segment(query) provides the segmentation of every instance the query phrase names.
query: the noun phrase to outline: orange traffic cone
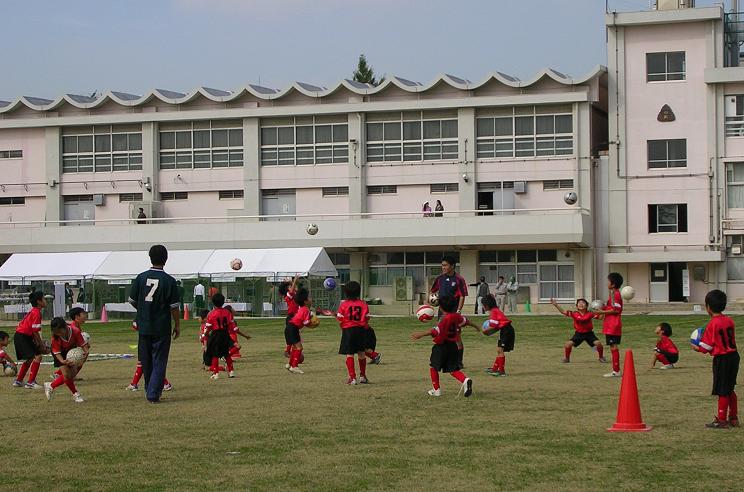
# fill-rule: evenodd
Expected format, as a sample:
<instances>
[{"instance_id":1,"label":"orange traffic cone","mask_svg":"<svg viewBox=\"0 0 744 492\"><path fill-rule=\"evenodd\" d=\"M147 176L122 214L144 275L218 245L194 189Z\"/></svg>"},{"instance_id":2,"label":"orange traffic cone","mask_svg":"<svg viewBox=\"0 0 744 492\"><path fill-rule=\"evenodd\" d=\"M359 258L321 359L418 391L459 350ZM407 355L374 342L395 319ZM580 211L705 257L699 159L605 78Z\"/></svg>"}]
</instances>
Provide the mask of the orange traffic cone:
<instances>
[{"instance_id":1,"label":"orange traffic cone","mask_svg":"<svg viewBox=\"0 0 744 492\"><path fill-rule=\"evenodd\" d=\"M103 323L108 323L108 316L107 311L105 305L103 305L101 315L100 322Z\"/></svg>"},{"instance_id":2,"label":"orange traffic cone","mask_svg":"<svg viewBox=\"0 0 744 492\"><path fill-rule=\"evenodd\" d=\"M184 304L184 311L183 320L188 320L190 319L189 314L189 309L187 304Z\"/></svg>"},{"instance_id":3,"label":"orange traffic cone","mask_svg":"<svg viewBox=\"0 0 744 492\"><path fill-rule=\"evenodd\" d=\"M617 413L616 421L608 431L613 432L638 432L649 431L653 428L645 424L642 420L635 373L632 350L627 350L626 352Z\"/></svg>"}]
</instances>

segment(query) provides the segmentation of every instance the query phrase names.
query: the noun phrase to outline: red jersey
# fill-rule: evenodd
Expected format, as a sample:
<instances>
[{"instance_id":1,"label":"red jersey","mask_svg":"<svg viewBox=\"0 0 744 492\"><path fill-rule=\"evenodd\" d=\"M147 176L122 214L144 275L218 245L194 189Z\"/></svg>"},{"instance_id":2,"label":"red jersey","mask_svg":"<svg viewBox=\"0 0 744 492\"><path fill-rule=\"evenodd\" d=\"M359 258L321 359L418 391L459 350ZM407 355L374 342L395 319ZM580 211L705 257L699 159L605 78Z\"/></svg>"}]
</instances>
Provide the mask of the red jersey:
<instances>
[{"instance_id":1,"label":"red jersey","mask_svg":"<svg viewBox=\"0 0 744 492\"><path fill-rule=\"evenodd\" d=\"M661 352L675 354L679 353L678 349L671 339L667 335L662 335L658 342L657 341L656 348Z\"/></svg>"},{"instance_id":2,"label":"red jersey","mask_svg":"<svg viewBox=\"0 0 744 492\"><path fill-rule=\"evenodd\" d=\"M336 317L342 329L346 329L354 327L359 327L368 328L369 314L369 309L367 303L359 299L354 300L344 300L340 305L336 314Z\"/></svg>"},{"instance_id":3,"label":"red jersey","mask_svg":"<svg viewBox=\"0 0 744 492\"><path fill-rule=\"evenodd\" d=\"M20 322L16 328L16 332L26 335L31 336L41 331L42 321L41 310L37 307L33 307Z\"/></svg>"},{"instance_id":4,"label":"red jersey","mask_svg":"<svg viewBox=\"0 0 744 492\"><path fill-rule=\"evenodd\" d=\"M502 328L511 324L511 320L507 318L503 312L497 307L495 307L490 311L489 324L490 329L500 330Z\"/></svg>"},{"instance_id":5,"label":"red jersey","mask_svg":"<svg viewBox=\"0 0 744 492\"><path fill-rule=\"evenodd\" d=\"M298 310L294 317L289 322L298 328L302 329L310 323L311 317L310 309L306 306L301 306Z\"/></svg>"},{"instance_id":6,"label":"red jersey","mask_svg":"<svg viewBox=\"0 0 744 492\"><path fill-rule=\"evenodd\" d=\"M211 311L210 311L207 317L205 325L207 332L223 330L230 332L232 332L237 328L232 313L227 309L223 307L216 307Z\"/></svg>"},{"instance_id":7,"label":"red jersey","mask_svg":"<svg viewBox=\"0 0 744 492\"><path fill-rule=\"evenodd\" d=\"M284 298L287 305L287 316L294 316L299 309L299 307L293 298L296 294L296 290L290 288Z\"/></svg>"},{"instance_id":8,"label":"red jersey","mask_svg":"<svg viewBox=\"0 0 744 492\"><path fill-rule=\"evenodd\" d=\"M447 313L431 331L431 335L433 338L433 343L439 345L449 342L456 342L459 333L462 327L469 321L459 313Z\"/></svg>"},{"instance_id":9,"label":"red jersey","mask_svg":"<svg viewBox=\"0 0 744 492\"><path fill-rule=\"evenodd\" d=\"M205 344L207 339L207 331L206 320L202 323L201 323L199 335L199 341L203 344Z\"/></svg>"},{"instance_id":10,"label":"red jersey","mask_svg":"<svg viewBox=\"0 0 744 492\"><path fill-rule=\"evenodd\" d=\"M730 353L737 352L735 337L735 325L733 320L727 316L721 314L714 315L708 323L705 329L699 345L700 352L709 353L714 356L724 355Z\"/></svg>"},{"instance_id":11,"label":"red jersey","mask_svg":"<svg viewBox=\"0 0 744 492\"><path fill-rule=\"evenodd\" d=\"M593 331L593 320L595 316L592 312L587 311L587 312L583 314L577 311L565 311L564 315L573 319L573 327L577 333L588 333Z\"/></svg>"},{"instance_id":12,"label":"red jersey","mask_svg":"<svg viewBox=\"0 0 744 492\"><path fill-rule=\"evenodd\" d=\"M452 296L457 299L468 296L467 284L464 278L455 272L450 275L442 274L436 278L431 288L431 293L439 293L440 296Z\"/></svg>"},{"instance_id":13,"label":"red jersey","mask_svg":"<svg viewBox=\"0 0 744 492\"><path fill-rule=\"evenodd\" d=\"M619 290L613 289L608 298L606 305L604 306L604 310L614 310L618 312L618 314L606 314L603 321L603 327L602 334L609 335L620 336L622 333L622 324L621 315L623 307L623 300Z\"/></svg>"},{"instance_id":14,"label":"red jersey","mask_svg":"<svg viewBox=\"0 0 744 492\"><path fill-rule=\"evenodd\" d=\"M52 354L60 355L68 351L73 348L79 347L83 347L86 343L82 336L80 329L73 325L67 325L67 331L66 335L62 337L56 336L52 336L51 347Z\"/></svg>"}]
</instances>

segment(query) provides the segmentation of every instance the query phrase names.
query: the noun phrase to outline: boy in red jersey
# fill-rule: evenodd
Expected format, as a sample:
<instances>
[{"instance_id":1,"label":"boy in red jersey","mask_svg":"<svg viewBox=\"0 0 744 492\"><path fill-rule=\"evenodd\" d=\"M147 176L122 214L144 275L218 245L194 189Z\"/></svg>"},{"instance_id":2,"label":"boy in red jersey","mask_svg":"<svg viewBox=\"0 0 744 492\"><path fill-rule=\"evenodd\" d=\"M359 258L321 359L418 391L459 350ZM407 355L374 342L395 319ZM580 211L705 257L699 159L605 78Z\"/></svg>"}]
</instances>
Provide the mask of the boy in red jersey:
<instances>
[{"instance_id":1,"label":"boy in red jersey","mask_svg":"<svg viewBox=\"0 0 744 492\"><path fill-rule=\"evenodd\" d=\"M68 325L62 317L56 317L51 322L52 341L51 344L55 367L59 368L59 373L53 382L49 383L44 383L44 389L47 400L51 400L55 389L63 384L65 384L71 392L73 397L73 401L77 403L81 403L85 401L75 386L74 381L76 375L82 367L83 362L78 365L66 359L69 350L79 347L84 350L86 360L88 355L89 349L88 343L83 338L82 333L78 327L74 324Z\"/></svg>"},{"instance_id":2,"label":"boy in red jersey","mask_svg":"<svg viewBox=\"0 0 744 492\"><path fill-rule=\"evenodd\" d=\"M212 374L209 378L215 380L219 378L219 359L224 357L229 378L234 378L234 370L233 361L230 353L233 343L229 333L236 328L235 322L231 311L224 307L225 299L221 293L217 293L212 298L212 302L214 309L207 315L207 321L205 325L207 329L207 356L211 361L210 369Z\"/></svg>"},{"instance_id":3,"label":"boy in red jersey","mask_svg":"<svg viewBox=\"0 0 744 492\"><path fill-rule=\"evenodd\" d=\"M654 350L654 357L651 366L652 370L655 366L657 361L661 363L660 370L673 369L679 358L679 350L671 339L672 329L668 323L662 322L657 327L655 331L656 335L659 337Z\"/></svg>"},{"instance_id":4,"label":"boy in red jersey","mask_svg":"<svg viewBox=\"0 0 744 492\"><path fill-rule=\"evenodd\" d=\"M296 314L289 320L285 329L285 341L287 345L291 347L289 362L284 367L291 372L297 374L305 374L298 366L304 361L304 357L302 353L303 347L300 335L300 330L307 328L314 328L309 307L311 306L312 301L310 297L309 292L306 288L299 288L295 296L295 300L299 308Z\"/></svg>"},{"instance_id":5,"label":"boy in red jersey","mask_svg":"<svg viewBox=\"0 0 744 492\"><path fill-rule=\"evenodd\" d=\"M290 321L296 314L299 309L299 307L296 301L295 297L297 293L297 286L299 278L299 274L298 273L291 282L287 281L282 282L279 286L279 294L283 299L287 306L287 316L285 322L285 331ZM285 357L289 358L292 347L288 343L285 347L284 353Z\"/></svg>"},{"instance_id":6,"label":"boy in red jersey","mask_svg":"<svg viewBox=\"0 0 744 492\"><path fill-rule=\"evenodd\" d=\"M6 349L9 344L9 334L4 331L0 331L0 368L4 371L6 367L11 367L17 370L17 364L13 360L11 356L7 353Z\"/></svg>"},{"instance_id":7,"label":"boy in red jersey","mask_svg":"<svg viewBox=\"0 0 744 492\"><path fill-rule=\"evenodd\" d=\"M603 333L606 337L606 345L610 346L612 363L612 371L603 376L608 378L617 377L621 377L622 373L620 369L620 357L619 346L621 342L622 328L622 320L623 300L620 293L620 289L623 283L623 278L619 273L613 272L608 275L608 283L609 295L607 303L602 310L595 311L595 314L599 314L604 315L603 326Z\"/></svg>"},{"instance_id":8,"label":"boy in red jersey","mask_svg":"<svg viewBox=\"0 0 744 492\"><path fill-rule=\"evenodd\" d=\"M490 313L489 324L489 330L483 333L487 335L492 332L499 331L499 337L497 351L497 356L492 366L484 371L492 376L506 376L505 369L505 352L509 352L513 350L515 342L515 332L512 323L498 307L497 302L494 296L490 294L482 298L482 305L484 310Z\"/></svg>"},{"instance_id":9,"label":"boy in red jersey","mask_svg":"<svg viewBox=\"0 0 744 492\"><path fill-rule=\"evenodd\" d=\"M466 398L472 394L472 380L465 375L460 369L456 339L459 330L466 325L476 328L470 321L457 312L459 300L452 296L447 295L440 298L440 308L445 314L436 326L430 330L412 333L410 338L414 341L429 335L434 339L430 359L430 375L432 382L432 388L428 392L429 396L440 397L441 393L439 377L439 371L449 373L461 383L461 390Z\"/></svg>"},{"instance_id":10,"label":"boy in red jersey","mask_svg":"<svg viewBox=\"0 0 744 492\"><path fill-rule=\"evenodd\" d=\"M579 346L585 341L587 345L596 347L599 362L603 363L607 362L603 355L603 347L600 341L593 332L593 320L596 315L588 310L588 302L583 298L576 300L576 311L562 309L557 303L555 299L551 298L549 302L563 315L573 319L573 326L575 330L573 337L566 342L564 346L564 357L560 361L564 363L570 363L570 356L573 348Z\"/></svg>"},{"instance_id":11,"label":"boy in red jersey","mask_svg":"<svg viewBox=\"0 0 744 492\"><path fill-rule=\"evenodd\" d=\"M30 294L29 301L32 306L31 310L18 325L14 337L14 343L18 362L23 361L16 378L12 383L14 387L24 387L28 389L42 389L43 385L37 384L36 379L42 359L42 354L49 353L40 336L42 319L41 311L46 305L43 292L35 291ZM24 378L30 367L28 382L24 385Z\"/></svg>"},{"instance_id":12,"label":"boy in red jersey","mask_svg":"<svg viewBox=\"0 0 744 492\"><path fill-rule=\"evenodd\" d=\"M732 319L723 314L727 303L727 295L718 289L708 292L705 298L706 311L711 316L698 347L691 343L692 349L704 353L710 353L713 357L713 383L712 394L718 396L718 408L717 415L712 423L707 423L705 427L718 429L739 426L738 415L738 403L735 388L740 359L735 340L735 325Z\"/></svg>"},{"instance_id":13,"label":"boy in red jersey","mask_svg":"<svg viewBox=\"0 0 744 492\"><path fill-rule=\"evenodd\" d=\"M360 299L361 287L357 281L349 281L344 286L345 300L340 303L336 317L339 322L342 333L339 354L344 355L348 374L346 383L351 385L362 384L367 384L365 350L366 334L369 324L369 310L366 302ZM357 381L353 356L357 354L360 376Z\"/></svg>"},{"instance_id":14,"label":"boy in red jersey","mask_svg":"<svg viewBox=\"0 0 744 492\"><path fill-rule=\"evenodd\" d=\"M143 374L143 370L142 365L140 360L138 360L136 366L135 372L131 381L129 385L124 389L135 392L139 390L138 386ZM173 388L171 384L166 377L164 380L164 384L163 391L171 391ZM131 329L138 332L138 327L135 319L132 323Z\"/></svg>"}]
</instances>

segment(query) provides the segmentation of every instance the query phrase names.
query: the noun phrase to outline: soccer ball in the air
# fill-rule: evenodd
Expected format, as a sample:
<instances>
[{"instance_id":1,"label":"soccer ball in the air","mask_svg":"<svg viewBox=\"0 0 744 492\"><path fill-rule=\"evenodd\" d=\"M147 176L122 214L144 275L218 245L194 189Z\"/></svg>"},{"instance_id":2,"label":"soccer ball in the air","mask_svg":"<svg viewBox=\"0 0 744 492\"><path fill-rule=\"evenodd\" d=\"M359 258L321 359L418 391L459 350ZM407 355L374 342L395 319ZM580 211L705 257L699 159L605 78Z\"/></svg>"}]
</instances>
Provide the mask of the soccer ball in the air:
<instances>
[{"instance_id":1,"label":"soccer ball in the air","mask_svg":"<svg viewBox=\"0 0 744 492\"><path fill-rule=\"evenodd\" d=\"M319 229L317 225L317 224L312 223L308 225L306 231L309 235L315 235L317 234Z\"/></svg>"},{"instance_id":2,"label":"soccer ball in the air","mask_svg":"<svg viewBox=\"0 0 744 492\"><path fill-rule=\"evenodd\" d=\"M335 279L329 277L325 279L323 285L326 290L334 290L336 287L336 283Z\"/></svg>"},{"instance_id":3,"label":"soccer ball in the air","mask_svg":"<svg viewBox=\"0 0 744 492\"><path fill-rule=\"evenodd\" d=\"M418 308L416 312L416 316L420 322L424 322L432 320L434 318L435 312L431 306L427 305L423 305Z\"/></svg>"},{"instance_id":4,"label":"soccer ball in the air","mask_svg":"<svg viewBox=\"0 0 744 492\"><path fill-rule=\"evenodd\" d=\"M69 350L66 355L65 359L71 362L78 366L82 364L85 358L85 353L83 349L79 347L74 348Z\"/></svg>"},{"instance_id":5,"label":"soccer ball in the air","mask_svg":"<svg viewBox=\"0 0 744 492\"><path fill-rule=\"evenodd\" d=\"M626 286L622 288L620 292L623 299L627 301L633 299L635 295L635 291L633 287L629 286Z\"/></svg>"},{"instance_id":6,"label":"soccer ball in the air","mask_svg":"<svg viewBox=\"0 0 744 492\"><path fill-rule=\"evenodd\" d=\"M238 258L236 258L230 261L230 267L234 270L240 270L242 267L242 262L243 261Z\"/></svg>"},{"instance_id":7,"label":"soccer ball in the air","mask_svg":"<svg viewBox=\"0 0 744 492\"><path fill-rule=\"evenodd\" d=\"M601 310L602 309L604 305L602 301L598 300L593 300L590 304L590 310L593 311Z\"/></svg>"},{"instance_id":8,"label":"soccer ball in the air","mask_svg":"<svg viewBox=\"0 0 744 492\"><path fill-rule=\"evenodd\" d=\"M690 341L692 345L699 346L705 329L704 327L699 327L701 328L697 328L691 333L690 337Z\"/></svg>"},{"instance_id":9,"label":"soccer ball in the air","mask_svg":"<svg viewBox=\"0 0 744 492\"><path fill-rule=\"evenodd\" d=\"M3 372L5 376L15 376L17 373L16 367L13 366L9 364L8 364L4 366Z\"/></svg>"},{"instance_id":10,"label":"soccer ball in the air","mask_svg":"<svg viewBox=\"0 0 744 492\"><path fill-rule=\"evenodd\" d=\"M564 196L564 202L569 205L573 205L577 203L578 199L578 197L576 193L572 191L571 192L567 192Z\"/></svg>"},{"instance_id":11,"label":"soccer ball in the air","mask_svg":"<svg viewBox=\"0 0 744 492\"><path fill-rule=\"evenodd\" d=\"M429 297L429 303L430 305L435 307L439 306L439 295L436 293L431 293Z\"/></svg>"}]
</instances>

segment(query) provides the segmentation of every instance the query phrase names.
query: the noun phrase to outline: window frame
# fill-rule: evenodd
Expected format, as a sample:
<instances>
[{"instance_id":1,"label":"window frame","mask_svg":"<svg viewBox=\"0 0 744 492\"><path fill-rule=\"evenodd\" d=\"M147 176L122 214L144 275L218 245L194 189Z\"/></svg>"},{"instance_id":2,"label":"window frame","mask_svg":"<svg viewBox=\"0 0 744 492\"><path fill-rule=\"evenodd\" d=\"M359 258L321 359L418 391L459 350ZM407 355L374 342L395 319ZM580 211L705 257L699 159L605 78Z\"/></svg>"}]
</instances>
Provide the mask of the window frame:
<instances>
[{"instance_id":1,"label":"window frame","mask_svg":"<svg viewBox=\"0 0 744 492\"><path fill-rule=\"evenodd\" d=\"M667 51L665 52L647 52L645 58L646 83L682 82L686 81L686 51ZM664 72L649 72L649 62L651 56L662 55L664 56ZM669 55L682 53L682 72L670 72L670 64ZM651 80L652 77L656 77L656 80ZM670 78L670 75L674 75L674 77ZM681 75L681 77L677 77L675 76Z\"/></svg>"},{"instance_id":2,"label":"window frame","mask_svg":"<svg viewBox=\"0 0 744 492\"><path fill-rule=\"evenodd\" d=\"M159 197L161 201L179 201L188 200L188 192L178 191L180 192L160 192Z\"/></svg>"},{"instance_id":3,"label":"window frame","mask_svg":"<svg viewBox=\"0 0 744 492\"><path fill-rule=\"evenodd\" d=\"M331 165L345 164L349 162L350 155L349 150L348 122L326 122L325 117L313 116L312 121L308 121L304 118L292 117L290 123L261 125L259 136L259 165L265 167ZM280 143L279 133L281 129L287 130L291 128L292 143ZM300 130L311 128L312 142L298 142ZM330 141L318 141L319 128L330 127ZM273 130L276 134L275 143L264 143L264 132L270 132ZM274 158L270 158L273 153Z\"/></svg>"},{"instance_id":4,"label":"window frame","mask_svg":"<svg viewBox=\"0 0 744 492\"><path fill-rule=\"evenodd\" d=\"M241 189L237 190L222 190L218 191L218 200L233 200L244 199L244 190Z\"/></svg>"},{"instance_id":5,"label":"window frame","mask_svg":"<svg viewBox=\"0 0 744 492\"><path fill-rule=\"evenodd\" d=\"M196 120L188 122L181 128L161 129L158 133L158 164L160 170L219 169L245 167L245 148L242 125L237 125L220 120ZM208 131L208 142L207 146L197 145L196 136ZM224 136L226 145L214 145L215 135L220 135L225 132ZM172 137L172 148L169 142L167 147L163 145L163 139ZM233 138L238 135L239 144L233 142ZM179 138L183 140L187 145L179 145Z\"/></svg>"},{"instance_id":6,"label":"window frame","mask_svg":"<svg viewBox=\"0 0 744 492\"><path fill-rule=\"evenodd\" d=\"M8 207L25 205L26 201L26 196L9 196L11 197L0 196L0 206ZM7 199L8 203L2 203Z\"/></svg>"},{"instance_id":7,"label":"window frame","mask_svg":"<svg viewBox=\"0 0 744 492\"><path fill-rule=\"evenodd\" d=\"M322 197L326 198L327 197L335 198L338 197L344 197L349 195L349 187L339 186L341 187L323 187L321 191Z\"/></svg>"},{"instance_id":8,"label":"window frame","mask_svg":"<svg viewBox=\"0 0 744 492\"><path fill-rule=\"evenodd\" d=\"M431 183L430 186L430 194L450 194L459 192L459 183Z\"/></svg>"},{"instance_id":9,"label":"window frame","mask_svg":"<svg viewBox=\"0 0 744 492\"><path fill-rule=\"evenodd\" d=\"M0 150L0 160L18 160L23 159L23 149L8 149L6 150Z\"/></svg>"},{"instance_id":10,"label":"window frame","mask_svg":"<svg viewBox=\"0 0 744 492\"><path fill-rule=\"evenodd\" d=\"M459 160L459 130L456 116L450 117L439 117L428 114L424 111L419 111L417 117L412 118L410 113L399 112L399 117L365 122L367 163L372 165L389 162L430 162L434 161L449 162L455 162ZM438 137L426 137L426 125L438 124ZM418 135L406 139L406 130L413 125L418 125ZM454 136L444 136L444 124L453 125L455 132ZM381 129L381 138L370 138L371 128L375 128L379 125ZM386 134L388 129L392 130L397 127L397 138L387 138Z\"/></svg>"},{"instance_id":11,"label":"window frame","mask_svg":"<svg viewBox=\"0 0 744 492\"><path fill-rule=\"evenodd\" d=\"M393 195L397 195L398 191L398 185L367 185L367 196Z\"/></svg>"},{"instance_id":12,"label":"window frame","mask_svg":"<svg viewBox=\"0 0 744 492\"><path fill-rule=\"evenodd\" d=\"M659 204L648 204L648 234L685 234L689 232L688 220L689 220L687 212L688 206L686 203L663 203ZM659 207L671 207L675 207L675 224L660 223ZM666 230L672 227L676 230ZM663 227L665 230L659 230Z\"/></svg>"},{"instance_id":13,"label":"window frame","mask_svg":"<svg viewBox=\"0 0 744 492\"><path fill-rule=\"evenodd\" d=\"M128 172L143 170L142 130L137 131L132 129L123 128L119 125L97 125L93 127L68 127L64 129L60 137L62 170L62 174ZM125 150L114 150L114 136L125 136L127 144ZM89 150L80 151L80 138L90 139L91 146ZM97 143L106 141L108 144L107 149L97 150ZM68 144L73 138L75 143L75 151L66 150Z\"/></svg>"},{"instance_id":14,"label":"window frame","mask_svg":"<svg viewBox=\"0 0 744 492\"><path fill-rule=\"evenodd\" d=\"M647 140L647 169L652 170L662 169L662 170L686 168L688 160L687 143L687 138L680 138L678 139L657 139ZM680 159L670 159L670 142L684 142L684 160ZM659 143L664 143L665 151L665 159L651 159L651 150L652 144L657 144ZM683 165L671 165L676 162L683 162ZM665 165L652 165L652 163L662 163Z\"/></svg>"}]
</instances>

